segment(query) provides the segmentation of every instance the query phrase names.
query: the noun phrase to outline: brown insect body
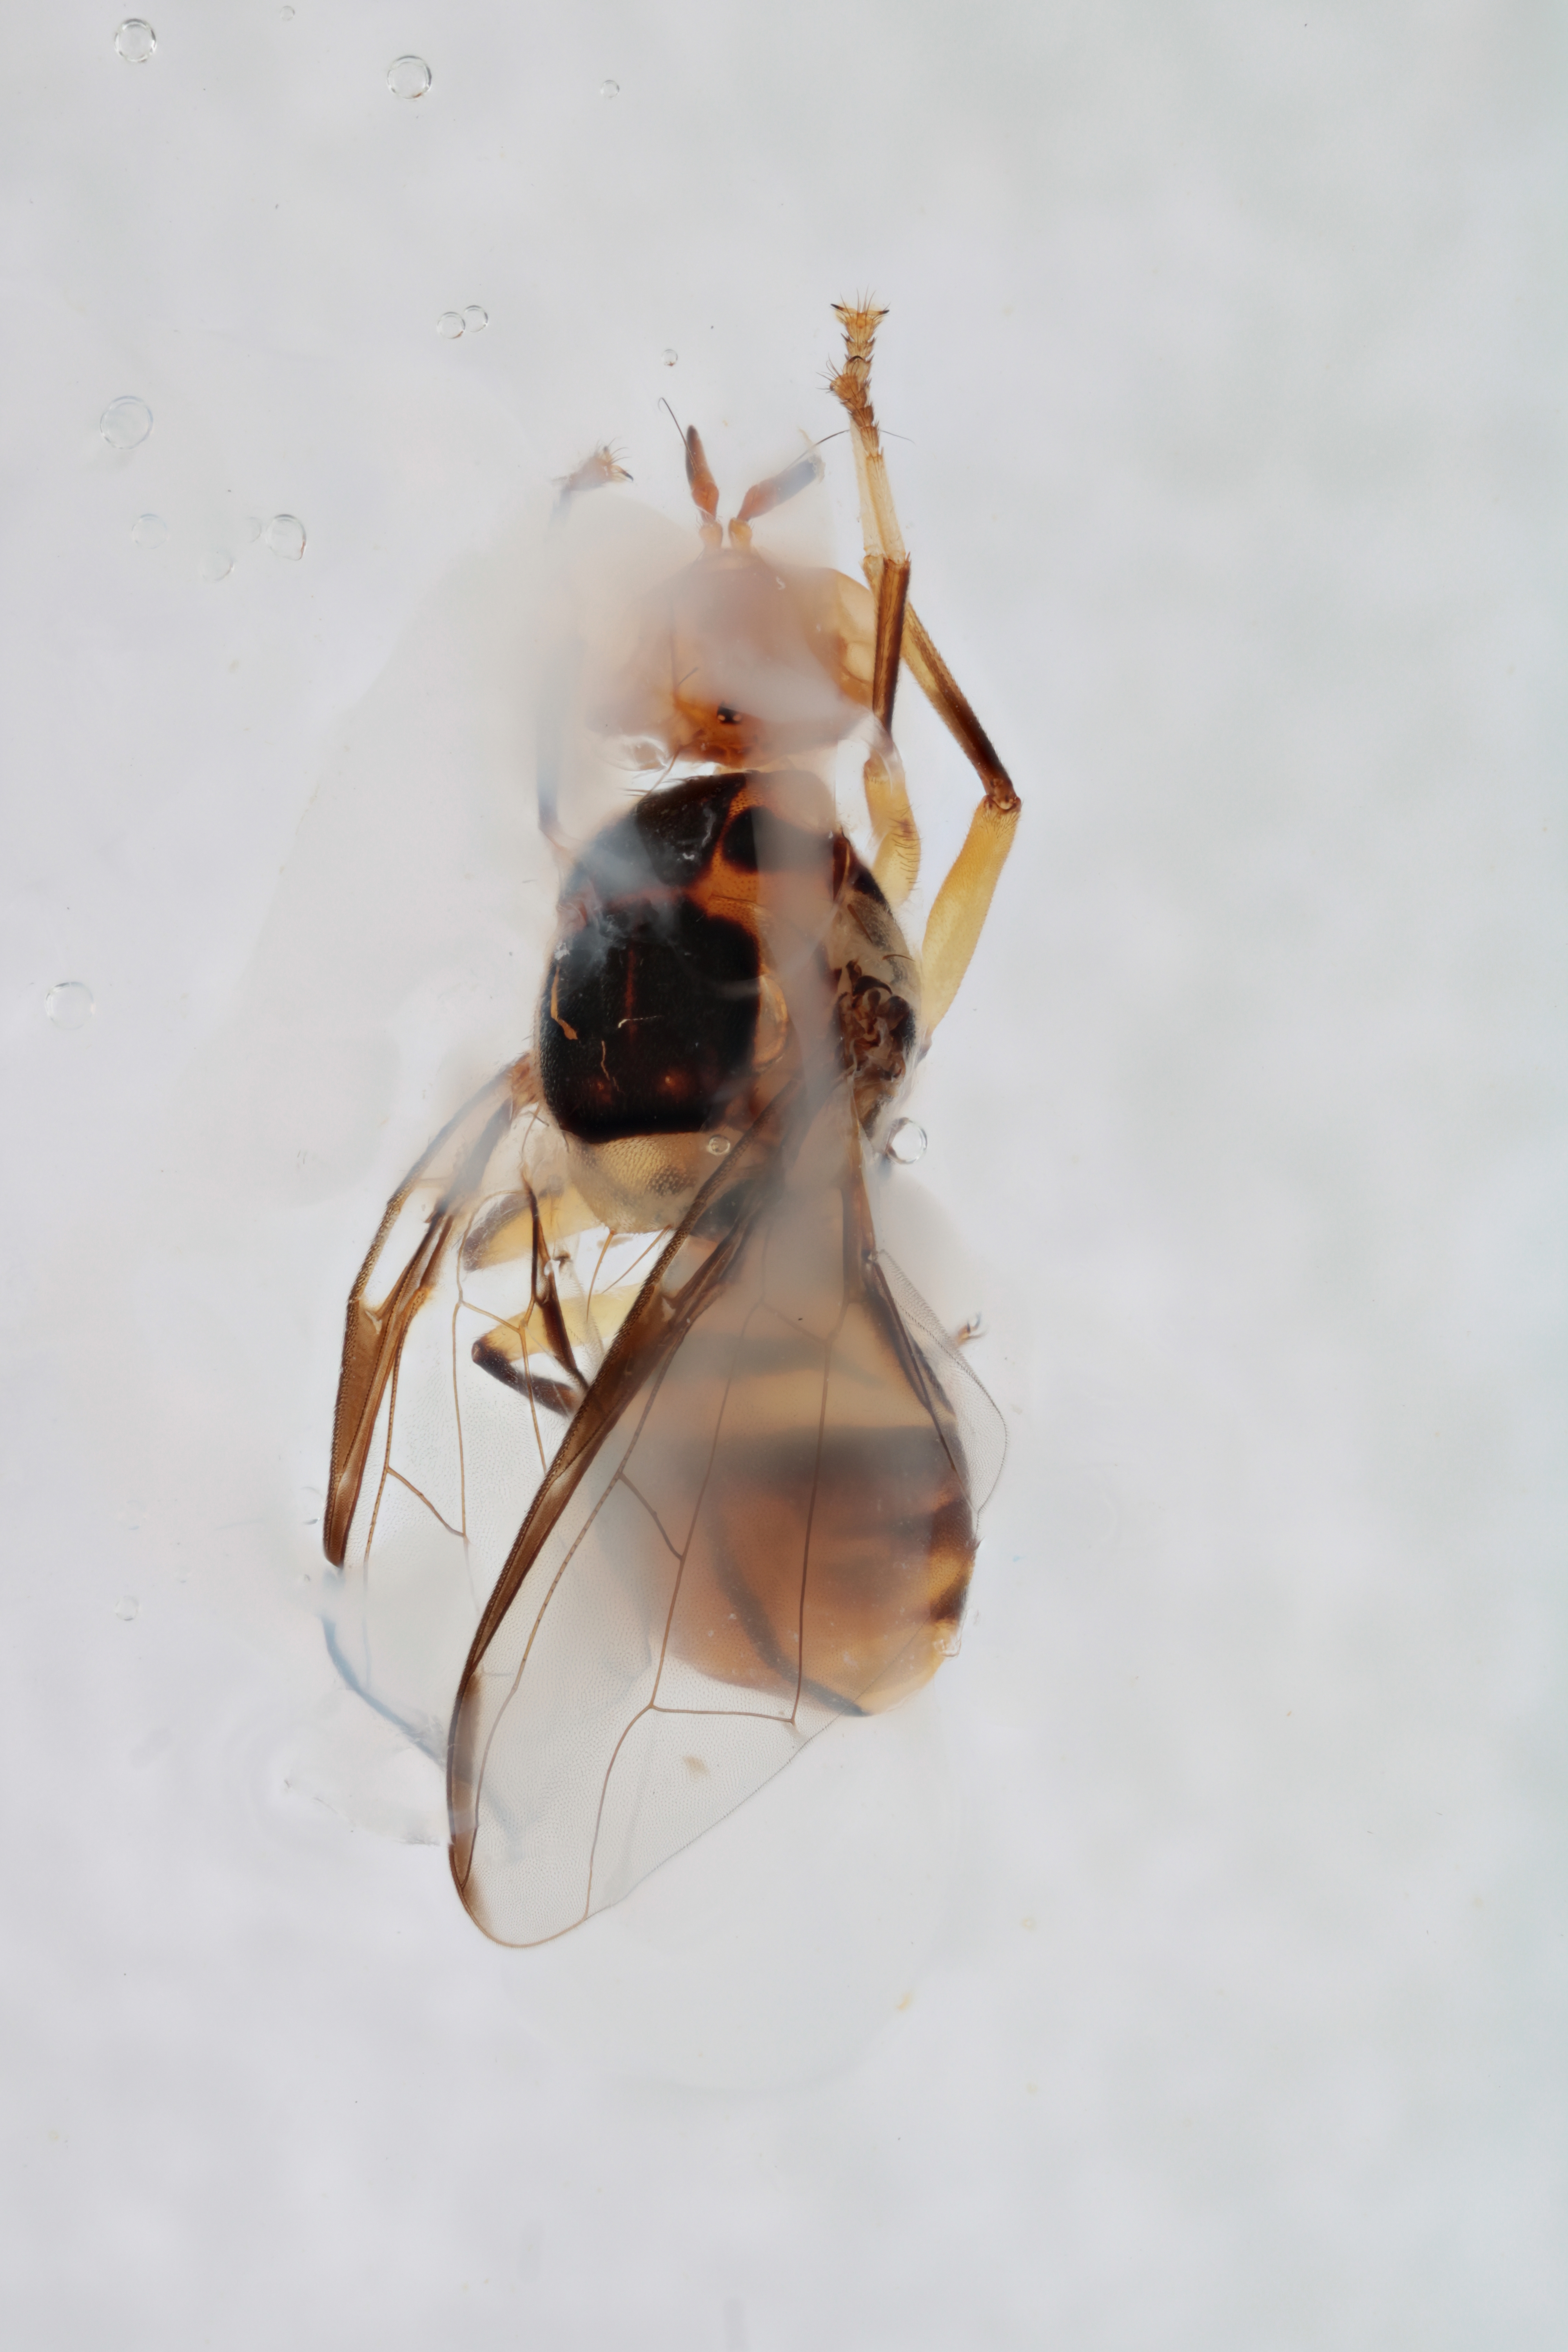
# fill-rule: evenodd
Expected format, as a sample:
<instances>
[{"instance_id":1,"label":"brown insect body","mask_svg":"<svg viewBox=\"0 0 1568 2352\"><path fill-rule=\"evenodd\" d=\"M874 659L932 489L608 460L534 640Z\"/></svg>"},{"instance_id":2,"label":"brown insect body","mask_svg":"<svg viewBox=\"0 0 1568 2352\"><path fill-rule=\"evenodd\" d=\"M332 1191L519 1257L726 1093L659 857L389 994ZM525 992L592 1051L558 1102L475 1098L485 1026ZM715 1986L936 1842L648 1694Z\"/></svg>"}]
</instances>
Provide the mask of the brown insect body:
<instances>
[{"instance_id":1,"label":"brown insect body","mask_svg":"<svg viewBox=\"0 0 1568 2352\"><path fill-rule=\"evenodd\" d=\"M539 1004L533 1050L460 1113L395 1198L350 1301L325 1540L366 1584L390 1480L467 1536L466 1471L454 1519L397 1458L398 1384L437 1296L449 1296L455 1421L463 1454L459 1331L465 1311L481 1325L467 1354L482 1386L529 1416L542 1476L481 1610L460 1676L447 1755L453 1874L470 1914L499 1941L536 1943L603 1907L765 1780L833 1717L886 1707L926 1680L955 1645L984 1496L1001 1463L998 1417L920 1298L878 1247L864 1174L930 1029L934 925L938 1013L956 988L1012 835L1016 795L907 604L908 559L887 544L885 481L864 379L877 313L846 314L850 360L837 385L855 430L872 593L839 575L773 565L750 547L750 522L820 470L813 457L751 491L721 546L715 488L696 433L686 443L706 551L645 604L630 657L592 705L601 731L654 747L668 775L566 859L557 938ZM926 988L889 899L908 889L918 844L889 726L900 651L981 770L988 793L927 929ZM856 732L867 739L867 795L881 839L868 867L840 828L822 757ZM635 1276L597 1286L609 1255L632 1248ZM599 1253L585 1288L572 1273L595 1234ZM607 478L601 457L569 489Z\"/></svg>"}]
</instances>

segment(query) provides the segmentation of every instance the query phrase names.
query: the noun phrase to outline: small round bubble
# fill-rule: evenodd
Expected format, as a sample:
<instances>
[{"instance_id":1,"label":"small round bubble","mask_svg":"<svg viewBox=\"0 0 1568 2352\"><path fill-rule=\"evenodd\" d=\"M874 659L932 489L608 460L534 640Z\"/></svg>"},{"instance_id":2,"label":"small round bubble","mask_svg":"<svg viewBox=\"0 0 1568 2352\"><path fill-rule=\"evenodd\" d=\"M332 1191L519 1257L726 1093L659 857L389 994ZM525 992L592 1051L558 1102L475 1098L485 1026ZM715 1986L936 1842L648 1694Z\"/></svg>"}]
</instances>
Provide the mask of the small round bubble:
<instances>
[{"instance_id":1,"label":"small round bubble","mask_svg":"<svg viewBox=\"0 0 1568 2352\"><path fill-rule=\"evenodd\" d=\"M55 1027L67 1031L79 1030L87 1025L95 1009L93 993L84 982L68 979L56 984L48 991L45 1005L47 1016Z\"/></svg>"},{"instance_id":2,"label":"small round bubble","mask_svg":"<svg viewBox=\"0 0 1568 2352\"><path fill-rule=\"evenodd\" d=\"M613 100L619 95L620 85L614 79L607 79L599 85L599 96L605 100Z\"/></svg>"},{"instance_id":3,"label":"small round bubble","mask_svg":"<svg viewBox=\"0 0 1568 2352\"><path fill-rule=\"evenodd\" d=\"M139 1600L134 1595L124 1595L115 1604L114 1613L121 1622L128 1622L134 1621L139 1612Z\"/></svg>"},{"instance_id":4,"label":"small round bubble","mask_svg":"<svg viewBox=\"0 0 1568 2352\"><path fill-rule=\"evenodd\" d=\"M283 5L279 9L279 14L281 21L286 22L292 20L295 15L295 8L289 5Z\"/></svg>"},{"instance_id":5,"label":"small round bubble","mask_svg":"<svg viewBox=\"0 0 1568 2352\"><path fill-rule=\"evenodd\" d=\"M923 1128L909 1118L901 1118L894 1122L889 1132L885 1147L887 1156L900 1165L911 1165L922 1159L927 1148L927 1137Z\"/></svg>"},{"instance_id":6,"label":"small round bubble","mask_svg":"<svg viewBox=\"0 0 1568 2352\"><path fill-rule=\"evenodd\" d=\"M112 448L129 450L145 442L153 428L153 413L145 401L136 395L121 395L110 401L100 418L100 428L103 438Z\"/></svg>"},{"instance_id":7,"label":"small round bubble","mask_svg":"<svg viewBox=\"0 0 1568 2352\"><path fill-rule=\"evenodd\" d=\"M394 60L387 72L387 86L394 96L406 101L417 100L428 91L432 79L431 68L423 58L413 55L404 55Z\"/></svg>"},{"instance_id":8,"label":"small round bubble","mask_svg":"<svg viewBox=\"0 0 1568 2352\"><path fill-rule=\"evenodd\" d=\"M715 1135L709 1138L706 1144L706 1150L709 1154L716 1158L722 1158L728 1154L731 1147L729 1139L721 1136Z\"/></svg>"},{"instance_id":9,"label":"small round bubble","mask_svg":"<svg viewBox=\"0 0 1568 2352\"><path fill-rule=\"evenodd\" d=\"M662 353L662 364L668 368L672 368L678 364L679 354L675 348L666 348Z\"/></svg>"},{"instance_id":10,"label":"small round bubble","mask_svg":"<svg viewBox=\"0 0 1568 2352\"><path fill-rule=\"evenodd\" d=\"M169 528L165 520L156 513L147 512L137 516L131 528L131 534L133 543L141 549L151 551L160 549L166 543L169 534Z\"/></svg>"},{"instance_id":11,"label":"small round bubble","mask_svg":"<svg viewBox=\"0 0 1568 2352\"><path fill-rule=\"evenodd\" d=\"M301 559L306 544L306 529L298 518L286 514L273 516L268 524L264 534L267 546L276 555L296 561Z\"/></svg>"},{"instance_id":12,"label":"small round bubble","mask_svg":"<svg viewBox=\"0 0 1568 2352\"><path fill-rule=\"evenodd\" d=\"M129 19L122 22L117 29L114 45L122 60L132 65L148 62L154 54L157 45L155 32L148 21L138 19Z\"/></svg>"},{"instance_id":13,"label":"small round bubble","mask_svg":"<svg viewBox=\"0 0 1568 2352\"><path fill-rule=\"evenodd\" d=\"M437 334L444 340L458 340L464 332L464 320L462 314L456 310L448 310L438 315L435 322Z\"/></svg>"},{"instance_id":14,"label":"small round bubble","mask_svg":"<svg viewBox=\"0 0 1568 2352\"><path fill-rule=\"evenodd\" d=\"M234 558L231 551L224 547L215 547L208 550L203 557L198 567L200 577L208 583L216 584L226 579L233 571Z\"/></svg>"},{"instance_id":15,"label":"small round bubble","mask_svg":"<svg viewBox=\"0 0 1568 2352\"><path fill-rule=\"evenodd\" d=\"M476 303L466 306L461 314L463 327L468 333L475 334L484 331L489 323L489 313L482 306Z\"/></svg>"}]
</instances>

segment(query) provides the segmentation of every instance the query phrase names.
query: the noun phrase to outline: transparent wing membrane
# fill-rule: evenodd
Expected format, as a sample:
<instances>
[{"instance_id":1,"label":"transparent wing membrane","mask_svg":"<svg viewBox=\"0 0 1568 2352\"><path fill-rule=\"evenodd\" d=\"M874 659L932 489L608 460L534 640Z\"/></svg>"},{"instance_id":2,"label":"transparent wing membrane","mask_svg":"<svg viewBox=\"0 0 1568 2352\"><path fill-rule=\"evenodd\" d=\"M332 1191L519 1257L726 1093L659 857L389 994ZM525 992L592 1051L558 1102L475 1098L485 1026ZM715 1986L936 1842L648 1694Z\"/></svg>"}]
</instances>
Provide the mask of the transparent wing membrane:
<instances>
[{"instance_id":1,"label":"transparent wing membrane","mask_svg":"<svg viewBox=\"0 0 1568 2352\"><path fill-rule=\"evenodd\" d=\"M597 1386L595 1424L576 1459L564 1448L488 1611L459 1696L450 1758L454 1874L472 1916L498 1941L524 1945L553 1937L610 1903L766 1781L835 1716L887 1706L929 1678L955 1643L976 1541L971 1461L977 1451L949 1400L952 1367L932 1339L911 1337L910 1300L928 1333L935 1326L901 1276L898 1300L873 1247L847 1087L820 1111L789 1174L753 1185L741 1166L722 1189L737 1205L727 1234L705 1235L701 1202L654 1275Z\"/></svg>"},{"instance_id":2,"label":"transparent wing membrane","mask_svg":"<svg viewBox=\"0 0 1568 2352\"><path fill-rule=\"evenodd\" d=\"M345 1570L329 1610L328 1642L344 1679L434 1753L445 1757L453 1693L480 1615L534 1495L664 1235L614 1236L594 1223L562 1178L559 1137L530 1092L524 1066L514 1066L485 1087L438 1138L394 1197L350 1301L333 1452L329 1552Z\"/></svg>"}]
</instances>

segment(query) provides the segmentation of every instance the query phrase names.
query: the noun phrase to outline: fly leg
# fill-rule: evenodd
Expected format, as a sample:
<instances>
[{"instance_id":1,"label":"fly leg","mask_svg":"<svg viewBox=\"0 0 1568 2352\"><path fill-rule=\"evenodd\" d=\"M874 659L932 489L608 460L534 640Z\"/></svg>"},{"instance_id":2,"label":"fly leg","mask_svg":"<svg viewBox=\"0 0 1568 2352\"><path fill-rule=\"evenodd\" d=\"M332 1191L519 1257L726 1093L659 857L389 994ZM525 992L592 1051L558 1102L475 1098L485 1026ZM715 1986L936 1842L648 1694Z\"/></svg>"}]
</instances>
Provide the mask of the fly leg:
<instances>
[{"instance_id":1,"label":"fly leg","mask_svg":"<svg viewBox=\"0 0 1568 2352\"><path fill-rule=\"evenodd\" d=\"M928 1036L952 1003L977 945L1001 872L1013 845L1022 803L981 725L912 607L906 612L902 647L904 660L931 704L969 758L984 788L964 841L931 905L922 941L923 1020Z\"/></svg>"},{"instance_id":2,"label":"fly leg","mask_svg":"<svg viewBox=\"0 0 1568 2352\"><path fill-rule=\"evenodd\" d=\"M846 360L831 386L848 415L857 465L867 576L878 601L873 709L885 732L890 716L900 657L972 764L984 790L963 845L936 895L922 940L922 1018L928 1036L952 1002L980 937L997 880L1012 846L1020 808L1018 796L984 729L908 599L910 562L899 525L868 389L875 331L886 312L867 304L835 307L845 330ZM867 795L874 824L883 835L872 870L894 904L907 895L919 864L919 840L896 752L889 765L888 745L867 761ZM904 882L896 898L883 874L884 860Z\"/></svg>"},{"instance_id":3,"label":"fly leg","mask_svg":"<svg viewBox=\"0 0 1568 2352\"><path fill-rule=\"evenodd\" d=\"M865 764L864 786L876 846L871 870L891 906L900 906L908 898L919 874L921 844L910 804L903 764L889 730L898 680L900 645L905 627L910 562L906 552L894 556L868 554L866 568L876 600L872 710L879 730Z\"/></svg>"},{"instance_id":4,"label":"fly leg","mask_svg":"<svg viewBox=\"0 0 1568 2352\"><path fill-rule=\"evenodd\" d=\"M846 362L831 387L849 415L861 513L865 572L876 601L871 707L878 735L866 761L864 785L876 847L872 874L892 906L904 903L920 871L921 845L902 765L889 733L907 609L910 563L899 524L869 396L870 355L877 326L885 313L878 309L834 306L846 331Z\"/></svg>"}]
</instances>

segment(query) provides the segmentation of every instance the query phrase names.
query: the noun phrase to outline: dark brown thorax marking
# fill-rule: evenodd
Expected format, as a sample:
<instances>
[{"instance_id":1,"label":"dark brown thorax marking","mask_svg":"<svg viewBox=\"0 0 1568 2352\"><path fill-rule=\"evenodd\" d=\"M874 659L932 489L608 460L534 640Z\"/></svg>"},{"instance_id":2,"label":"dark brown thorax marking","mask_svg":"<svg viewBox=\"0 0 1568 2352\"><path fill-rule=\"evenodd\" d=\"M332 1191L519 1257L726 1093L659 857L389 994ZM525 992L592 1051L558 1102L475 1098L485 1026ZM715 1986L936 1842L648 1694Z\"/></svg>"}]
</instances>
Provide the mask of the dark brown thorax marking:
<instances>
[{"instance_id":1,"label":"dark brown thorax marking","mask_svg":"<svg viewBox=\"0 0 1568 2352\"><path fill-rule=\"evenodd\" d=\"M651 793L589 843L565 883L557 943L538 1014L538 1068L545 1103L564 1132L589 1146L627 1138L702 1134L753 1115L757 1082L784 1055L848 1061L867 1115L902 1081L916 1039L914 966L882 894L835 822L826 788L809 772L701 775Z\"/></svg>"}]
</instances>

